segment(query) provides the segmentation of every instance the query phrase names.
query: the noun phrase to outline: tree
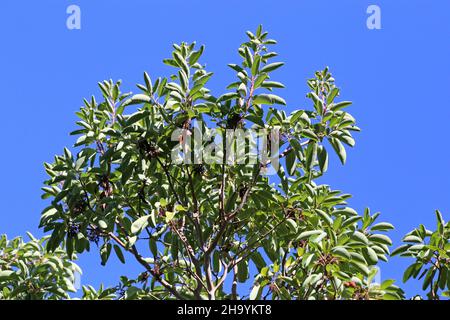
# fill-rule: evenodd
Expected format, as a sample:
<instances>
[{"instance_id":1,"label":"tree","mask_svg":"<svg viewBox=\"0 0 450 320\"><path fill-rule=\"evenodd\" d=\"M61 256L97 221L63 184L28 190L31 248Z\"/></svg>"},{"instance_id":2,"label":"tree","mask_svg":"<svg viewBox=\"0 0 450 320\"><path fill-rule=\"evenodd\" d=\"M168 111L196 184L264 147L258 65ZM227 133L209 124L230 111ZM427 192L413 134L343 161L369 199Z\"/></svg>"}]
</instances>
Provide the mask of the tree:
<instances>
[{"instance_id":1,"label":"tree","mask_svg":"<svg viewBox=\"0 0 450 320\"><path fill-rule=\"evenodd\" d=\"M18 237L11 240L7 239L6 235L0 236L0 299L54 299L69 298L68 292L75 292L76 290L73 284L75 280L75 272L81 273L81 269L74 263L68 259L65 251L61 248L55 249L53 253L46 252L44 246L49 237L38 240L29 233L30 242L24 242L22 238Z\"/></svg>"},{"instance_id":2,"label":"tree","mask_svg":"<svg viewBox=\"0 0 450 320\"><path fill-rule=\"evenodd\" d=\"M340 91L327 67L307 81L312 108L308 110L296 110L288 114L283 109L287 102L273 91L285 87L282 83L272 80L272 72L282 66L283 62L272 62L277 54L268 48L277 43L259 26L255 33L247 32L248 40L237 49L242 62L228 65L237 74L237 81L229 85L225 93L216 96L206 86L213 75L199 62L205 47L186 43L175 45L171 57L163 62L174 68L174 74L167 78L152 79L144 72L144 84L137 84L141 94L121 93L121 82L105 81L99 83L102 99L89 98L78 112L76 154L65 148L64 153L45 165L49 178L45 183L43 198L51 198L50 204L42 213L40 226L51 235L45 246L49 252L60 252L60 245L64 247L69 258L94 248L99 250L102 265L106 265L112 251L125 264L131 259L142 266L142 273L135 279L121 278L121 284L115 288L96 290L92 287L83 287L84 298L165 299L403 299L405 293L390 280L373 285L379 259L387 262L392 242L385 232L394 228L390 223L378 221L379 213L372 214L368 208L360 215L345 202L352 196L317 182L327 171L330 150L336 153L343 165L347 159L346 146L353 147L355 143L352 133L359 131L354 118L346 111L352 102L339 100ZM439 230L447 230L439 245L441 255L427 279L432 282L436 269L440 271L439 288L449 287L441 277L448 272L448 228L442 222ZM415 252L411 246L395 250L404 254ZM438 297L434 288L432 298Z\"/></svg>"},{"instance_id":3,"label":"tree","mask_svg":"<svg viewBox=\"0 0 450 320\"><path fill-rule=\"evenodd\" d=\"M413 257L416 261L405 270L403 280L404 282L408 281L411 277L416 278L423 279L422 290L429 290L427 295L429 299L437 300L441 296L450 298L450 223L444 221L441 213L437 209L436 213L437 223L437 227L436 231L426 229L424 225L421 225L404 236L403 240L405 244L395 249L391 255L400 255L404 257ZM439 290L446 290L440 293Z\"/></svg>"}]
</instances>

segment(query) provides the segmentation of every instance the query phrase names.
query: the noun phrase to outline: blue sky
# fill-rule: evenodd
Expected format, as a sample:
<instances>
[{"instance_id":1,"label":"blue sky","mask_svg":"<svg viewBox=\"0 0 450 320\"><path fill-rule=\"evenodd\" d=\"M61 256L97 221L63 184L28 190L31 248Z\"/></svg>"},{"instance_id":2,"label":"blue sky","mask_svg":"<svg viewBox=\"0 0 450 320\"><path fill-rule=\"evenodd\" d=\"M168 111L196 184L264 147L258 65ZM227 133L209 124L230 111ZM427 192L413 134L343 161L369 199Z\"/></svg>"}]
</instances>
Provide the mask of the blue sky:
<instances>
[{"instance_id":1,"label":"blue sky","mask_svg":"<svg viewBox=\"0 0 450 320\"><path fill-rule=\"evenodd\" d=\"M342 90L341 99L354 101L354 105L349 111L354 115L363 131L358 135L355 150L349 150L348 162L343 168L334 157L324 182L335 188L353 194L350 205L361 211L366 205L374 211L381 211L383 220L393 223L397 228L391 235L397 245L402 235L421 223L434 229L434 209L440 208L446 219L450 219L450 174L448 140L450 65L450 2L445 0L421 1L406 0L284 1L217 1L71 0L22 1L2 0L0 4L0 74L2 129L2 152L0 163L2 169L0 231L11 236L24 235L26 230L42 235L37 228L40 212L47 204L40 198L42 182L46 177L42 165L75 141L67 134L75 128L75 114L85 97L98 93L96 82L106 79L123 79L126 90L136 90L133 84L141 82L144 69L154 77L170 74L169 68L160 62L170 54L172 42L195 41L207 45L203 60L215 75L209 86L219 94L235 77L226 64L239 61L236 49L245 38L245 30L254 30L260 22L279 43L276 49L285 67L276 72L274 79L284 82L287 88L278 92L288 103L288 110L307 107L305 80L316 70L329 66ZM97 252L81 256L79 263L84 270L83 283L114 285L124 267L114 259L107 267L101 267ZM382 266L382 278L400 278L409 261L395 258ZM366 9L371 3L381 7L382 30L369 30L366 26ZM67 30L66 25L66 9L71 3L81 7L81 30ZM419 290L418 284L408 283L403 286L410 296ZM140 267L127 265L126 274L138 274Z\"/></svg>"}]
</instances>

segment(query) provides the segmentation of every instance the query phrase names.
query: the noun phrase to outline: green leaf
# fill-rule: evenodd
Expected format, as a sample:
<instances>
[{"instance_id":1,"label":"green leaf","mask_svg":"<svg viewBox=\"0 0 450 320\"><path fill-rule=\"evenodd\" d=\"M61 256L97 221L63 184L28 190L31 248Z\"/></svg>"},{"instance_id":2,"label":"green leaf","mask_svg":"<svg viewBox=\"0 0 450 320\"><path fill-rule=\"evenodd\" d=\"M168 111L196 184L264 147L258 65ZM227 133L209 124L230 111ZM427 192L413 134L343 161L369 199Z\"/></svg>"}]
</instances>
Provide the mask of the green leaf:
<instances>
[{"instance_id":1,"label":"green leaf","mask_svg":"<svg viewBox=\"0 0 450 320\"><path fill-rule=\"evenodd\" d=\"M144 78L146 85L146 87L149 93L151 94L153 92L153 88L151 79L147 72L144 72Z\"/></svg>"},{"instance_id":2,"label":"green leaf","mask_svg":"<svg viewBox=\"0 0 450 320\"><path fill-rule=\"evenodd\" d=\"M421 264L419 263L413 263L415 264L411 264L405 271L402 279L404 283L413 276L417 269L421 267Z\"/></svg>"},{"instance_id":3,"label":"green leaf","mask_svg":"<svg viewBox=\"0 0 450 320\"><path fill-rule=\"evenodd\" d=\"M253 57L251 53L249 48L247 47L244 48L245 60L247 67L251 68L253 64Z\"/></svg>"},{"instance_id":4,"label":"green leaf","mask_svg":"<svg viewBox=\"0 0 450 320\"><path fill-rule=\"evenodd\" d=\"M128 162L126 166L124 166L122 165L120 170L122 171L121 182L124 186L132 175L134 171L134 167L135 163L133 162ZM124 162L121 163L124 164Z\"/></svg>"},{"instance_id":5,"label":"green leaf","mask_svg":"<svg viewBox=\"0 0 450 320\"><path fill-rule=\"evenodd\" d=\"M14 271L8 270L0 270L0 281L2 280L9 279L14 273Z\"/></svg>"},{"instance_id":6,"label":"green leaf","mask_svg":"<svg viewBox=\"0 0 450 320\"><path fill-rule=\"evenodd\" d=\"M155 240L156 239L150 238L149 241L149 246L150 250L153 255L153 256L157 256L158 253L157 244Z\"/></svg>"},{"instance_id":7,"label":"green leaf","mask_svg":"<svg viewBox=\"0 0 450 320\"><path fill-rule=\"evenodd\" d=\"M327 100L327 105L329 105L333 102L335 98L338 94L339 93L339 89L337 88L333 88L329 94L328 93Z\"/></svg>"},{"instance_id":8,"label":"green leaf","mask_svg":"<svg viewBox=\"0 0 450 320\"><path fill-rule=\"evenodd\" d=\"M329 137L328 140L332 146L339 158L342 164L345 164L347 155L346 152L345 148L341 142L341 141L335 138Z\"/></svg>"},{"instance_id":9,"label":"green leaf","mask_svg":"<svg viewBox=\"0 0 450 320\"><path fill-rule=\"evenodd\" d=\"M251 114L248 114L245 118L250 121L262 127L266 126L265 125L265 124L262 118L259 117Z\"/></svg>"},{"instance_id":10,"label":"green leaf","mask_svg":"<svg viewBox=\"0 0 450 320\"><path fill-rule=\"evenodd\" d=\"M275 70L279 68L285 64L282 62L275 62L266 65L262 68L260 69L260 73L267 73Z\"/></svg>"},{"instance_id":11,"label":"green leaf","mask_svg":"<svg viewBox=\"0 0 450 320\"><path fill-rule=\"evenodd\" d=\"M305 169L308 171L310 171L313 167L316 159L317 153L317 149L318 147L316 142L314 141L310 141L308 144L306 151Z\"/></svg>"},{"instance_id":12,"label":"green leaf","mask_svg":"<svg viewBox=\"0 0 450 320\"><path fill-rule=\"evenodd\" d=\"M372 248L367 246L363 248L363 253L365 258L369 264L370 265L375 265L378 261L378 257L376 253Z\"/></svg>"},{"instance_id":13,"label":"green leaf","mask_svg":"<svg viewBox=\"0 0 450 320\"><path fill-rule=\"evenodd\" d=\"M382 223L378 223L372 226L371 229L373 231L384 231L393 230L394 228L395 227L391 224L386 222L380 222Z\"/></svg>"},{"instance_id":14,"label":"green leaf","mask_svg":"<svg viewBox=\"0 0 450 320\"><path fill-rule=\"evenodd\" d=\"M147 216L143 216L134 221L131 226L131 231L133 234L137 234L141 232L148 224L148 221L150 217L150 215L145 215Z\"/></svg>"},{"instance_id":15,"label":"green leaf","mask_svg":"<svg viewBox=\"0 0 450 320\"><path fill-rule=\"evenodd\" d=\"M445 222L444 220L442 216L442 215L439 210L436 210L435 212L437 219L437 229L441 235L442 233L443 235Z\"/></svg>"},{"instance_id":16,"label":"green leaf","mask_svg":"<svg viewBox=\"0 0 450 320\"><path fill-rule=\"evenodd\" d=\"M366 236L366 235L359 231L355 231L352 237L354 239L364 244L368 244L369 242L367 237Z\"/></svg>"},{"instance_id":17,"label":"green leaf","mask_svg":"<svg viewBox=\"0 0 450 320\"><path fill-rule=\"evenodd\" d=\"M433 281L436 271L436 269L432 268L430 268L426 274L422 287L423 290L426 290L432 283L432 279Z\"/></svg>"},{"instance_id":18,"label":"green leaf","mask_svg":"<svg viewBox=\"0 0 450 320\"><path fill-rule=\"evenodd\" d=\"M270 98L267 94L262 94L254 96L253 101L254 104L265 104L269 105L273 104L272 100Z\"/></svg>"},{"instance_id":19,"label":"green leaf","mask_svg":"<svg viewBox=\"0 0 450 320\"><path fill-rule=\"evenodd\" d=\"M213 256L212 262L213 267L213 271L216 273L219 273L221 269L220 258L220 252L218 251L214 251Z\"/></svg>"},{"instance_id":20,"label":"green leaf","mask_svg":"<svg viewBox=\"0 0 450 320\"><path fill-rule=\"evenodd\" d=\"M318 148L317 156L319 164L320 171L323 173L324 173L327 171L328 167L328 154L325 148L326 147L320 146L322 147Z\"/></svg>"},{"instance_id":21,"label":"green leaf","mask_svg":"<svg viewBox=\"0 0 450 320\"><path fill-rule=\"evenodd\" d=\"M262 289L260 285L258 283L254 285L251 291L249 298L251 300L255 300L259 298L261 294Z\"/></svg>"},{"instance_id":22,"label":"green leaf","mask_svg":"<svg viewBox=\"0 0 450 320\"><path fill-rule=\"evenodd\" d=\"M226 93L219 97L217 100L218 103L223 102L225 102L234 99L239 98L239 94L236 92L229 92L231 93Z\"/></svg>"},{"instance_id":23,"label":"green leaf","mask_svg":"<svg viewBox=\"0 0 450 320\"><path fill-rule=\"evenodd\" d=\"M165 219L166 223L168 223L173 220L176 214L176 212L170 211L166 211L165 214Z\"/></svg>"},{"instance_id":24,"label":"green leaf","mask_svg":"<svg viewBox=\"0 0 450 320\"><path fill-rule=\"evenodd\" d=\"M391 256L393 256L404 253L410 246L411 245L404 244L406 245L402 245L397 248L396 249L392 251Z\"/></svg>"},{"instance_id":25,"label":"green leaf","mask_svg":"<svg viewBox=\"0 0 450 320\"><path fill-rule=\"evenodd\" d=\"M98 226L102 229L107 229L108 227L107 223L103 220L99 220L98 222Z\"/></svg>"},{"instance_id":26,"label":"green leaf","mask_svg":"<svg viewBox=\"0 0 450 320\"><path fill-rule=\"evenodd\" d=\"M191 66L195 64L199 59L203 53L205 47L202 45L198 51L196 51L192 52L189 58L189 63Z\"/></svg>"},{"instance_id":27,"label":"green leaf","mask_svg":"<svg viewBox=\"0 0 450 320\"><path fill-rule=\"evenodd\" d=\"M392 286L395 282L396 281L392 279L388 279L388 280L383 281L381 285L380 284L380 288L381 290L385 290Z\"/></svg>"},{"instance_id":28,"label":"green leaf","mask_svg":"<svg viewBox=\"0 0 450 320\"><path fill-rule=\"evenodd\" d=\"M248 261L244 260L237 265L238 270L237 277L237 278L240 283L242 283L246 282L249 276L248 269Z\"/></svg>"},{"instance_id":29,"label":"green leaf","mask_svg":"<svg viewBox=\"0 0 450 320\"><path fill-rule=\"evenodd\" d=\"M266 266L266 263L264 259L261 254L257 251L256 251L250 256L251 258L251 259L254 263L258 270L260 270Z\"/></svg>"},{"instance_id":30,"label":"green leaf","mask_svg":"<svg viewBox=\"0 0 450 320\"><path fill-rule=\"evenodd\" d=\"M356 262L352 262L352 265L365 276L367 277L368 276L370 272L369 268L365 265L361 263Z\"/></svg>"},{"instance_id":31,"label":"green leaf","mask_svg":"<svg viewBox=\"0 0 450 320\"><path fill-rule=\"evenodd\" d=\"M335 247L332 249L332 253L337 256L346 259L351 259L351 256L347 249L341 246L337 246L339 247Z\"/></svg>"},{"instance_id":32,"label":"green leaf","mask_svg":"<svg viewBox=\"0 0 450 320\"><path fill-rule=\"evenodd\" d=\"M189 76L189 67L186 62L184 58L178 52L174 51L173 54L173 56L176 62L181 69Z\"/></svg>"},{"instance_id":33,"label":"green leaf","mask_svg":"<svg viewBox=\"0 0 450 320\"><path fill-rule=\"evenodd\" d=\"M251 64L251 69L252 75L256 75L258 73L261 59L262 58L258 55L257 55L254 60L252 66Z\"/></svg>"},{"instance_id":34,"label":"green leaf","mask_svg":"<svg viewBox=\"0 0 450 320\"><path fill-rule=\"evenodd\" d=\"M117 245L114 245L114 249L116 254L118 258L123 264L125 263L125 259L122 252L121 248Z\"/></svg>"},{"instance_id":35,"label":"green leaf","mask_svg":"<svg viewBox=\"0 0 450 320\"><path fill-rule=\"evenodd\" d=\"M333 219L324 211L319 209L315 209L316 213L324 220L327 225L331 227L333 224Z\"/></svg>"},{"instance_id":36,"label":"green leaf","mask_svg":"<svg viewBox=\"0 0 450 320\"><path fill-rule=\"evenodd\" d=\"M294 175L296 170L296 158L295 153L291 151L292 152L287 153L286 158L286 163L287 171L289 174L290 175Z\"/></svg>"},{"instance_id":37,"label":"green leaf","mask_svg":"<svg viewBox=\"0 0 450 320\"><path fill-rule=\"evenodd\" d=\"M420 237L412 235L408 235L403 238L403 242L409 242L418 243L422 243L423 241Z\"/></svg>"},{"instance_id":38,"label":"green leaf","mask_svg":"<svg viewBox=\"0 0 450 320\"><path fill-rule=\"evenodd\" d=\"M286 219L286 222L287 226L291 233L296 233L298 228L297 224L294 220L289 218L290 219Z\"/></svg>"},{"instance_id":39,"label":"green leaf","mask_svg":"<svg viewBox=\"0 0 450 320\"><path fill-rule=\"evenodd\" d=\"M163 63L170 66L175 67L177 67L178 69L179 66L175 60L171 59L163 59Z\"/></svg>"},{"instance_id":40,"label":"green leaf","mask_svg":"<svg viewBox=\"0 0 450 320\"><path fill-rule=\"evenodd\" d=\"M310 231L306 231L301 233L297 238L298 240L311 237L312 236L316 235L320 235L325 232L321 231L323 230L312 230Z\"/></svg>"},{"instance_id":41,"label":"green leaf","mask_svg":"<svg viewBox=\"0 0 450 320\"><path fill-rule=\"evenodd\" d=\"M112 246L111 243L107 242L105 242L102 246L100 250L101 260L101 265L105 266L109 258Z\"/></svg>"},{"instance_id":42,"label":"green leaf","mask_svg":"<svg viewBox=\"0 0 450 320\"><path fill-rule=\"evenodd\" d=\"M127 119L126 126L129 126L139 121L148 116L148 114L147 110L142 110L133 114Z\"/></svg>"},{"instance_id":43,"label":"green leaf","mask_svg":"<svg viewBox=\"0 0 450 320\"><path fill-rule=\"evenodd\" d=\"M149 103L151 102L151 98L148 96L144 94L137 94L127 100L122 104L122 106L126 106L131 105L145 103Z\"/></svg>"},{"instance_id":44,"label":"green leaf","mask_svg":"<svg viewBox=\"0 0 450 320\"><path fill-rule=\"evenodd\" d=\"M381 234L374 234L369 237L372 242L388 245L392 245L392 241L391 240L388 236Z\"/></svg>"},{"instance_id":45,"label":"green leaf","mask_svg":"<svg viewBox=\"0 0 450 320\"><path fill-rule=\"evenodd\" d=\"M233 192L229 197L226 202L225 208L226 212L231 212L233 210L235 205L236 205L236 201L238 196L238 192Z\"/></svg>"},{"instance_id":46,"label":"green leaf","mask_svg":"<svg viewBox=\"0 0 450 320\"><path fill-rule=\"evenodd\" d=\"M269 94L268 96L270 97L274 105L275 104L286 105L286 101L282 98L278 96L273 94Z\"/></svg>"},{"instance_id":47,"label":"green leaf","mask_svg":"<svg viewBox=\"0 0 450 320\"><path fill-rule=\"evenodd\" d=\"M260 94L253 97L253 104L263 104L270 105L277 104L286 105L286 103L284 99L276 95L272 94Z\"/></svg>"},{"instance_id":48,"label":"green leaf","mask_svg":"<svg viewBox=\"0 0 450 320\"><path fill-rule=\"evenodd\" d=\"M303 129L301 132L302 136L303 136L312 140L317 141L318 141L318 138L316 134L310 129Z\"/></svg>"},{"instance_id":49,"label":"green leaf","mask_svg":"<svg viewBox=\"0 0 450 320\"><path fill-rule=\"evenodd\" d=\"M179 70L178 72L178 76L180 83L181 86L185 93L188 90L189 82L188 78L186 74L183 70Z\"/></svg>"},{"instance_id":50,"label":"green leaf","mask_svg":"<svg viewBox=\"0 0 450 320\"><path fill-rule=\"evenodd\" d=\"M344 101L334 104L331 105L330 108L333 111L337 111L347 107L351 105L353 103L349 101Z\"/></svg>"},{"instance_id":51,"label":"green leaf","mask_svg":"<svg viewBox=\"0 0 450 320\"><path fill-rule=\"evenodd\" d=\"M228 64L229 67L238 72L242 72L244 69L240 66L236 64Z\"/></svg>"},{"instance_id":52,"label":"green leaf","mask_svg":"<svg viewBox=\"0 0 450 320\"><path fill-rule=\"evenodd\" d=\"M263 81L263 84L262 82L261 87L266 88L285 88L284 84L283 84L279 82L271 81Z\"/></svg>"},{"instance_id":53,"label":"green leaf","mask_svg":"<svg viewBox=\"0 0 450 320\"><path fill-rule=\"evenodd\" d=\"M351 260L359 263L366 264L367 264L367 262L363 255L356 252L350 252L351 258Z\"/></svg>"}]
</instances>

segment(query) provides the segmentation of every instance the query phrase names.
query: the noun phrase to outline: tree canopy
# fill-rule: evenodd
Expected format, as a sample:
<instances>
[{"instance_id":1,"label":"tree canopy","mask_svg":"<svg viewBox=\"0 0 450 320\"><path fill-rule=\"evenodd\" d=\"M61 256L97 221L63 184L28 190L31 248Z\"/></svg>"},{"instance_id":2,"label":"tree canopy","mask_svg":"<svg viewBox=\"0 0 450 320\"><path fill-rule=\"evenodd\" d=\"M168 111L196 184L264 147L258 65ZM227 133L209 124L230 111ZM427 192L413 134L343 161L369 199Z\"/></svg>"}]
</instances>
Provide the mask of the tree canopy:
<instances>
[{"instance_id":1,"label":"tree canopy","mask_svg":"<svg viewBox=\"0 0 450 320\"><path fill-rule=\"evenodd\" d=\"M85 251L98 250L102 266L106 265L112 253L124 264L136 262L143 270L134 280L123 276L117 287L96 289L91 286L83 287L84 299L405 299L404 291L391 280L375 283L379 262L390 259L392 242L387 233L393 226L368 209L360 214L346 204L351 195L319 182L327 172L330 151L345 165L347 149L355 146L354 133L359 131L354 117L347 111L352 102L341 99L340 90L328 68L317 72L308 80L310 107L304 110L288 107L280 94L285 85L273 79L272 72L283 66L271 48L276 42L259 26L238 49L238 63L228 65L237 78L222 93L215 93L208 89L208 82L212 76L201 59L205 47L190 43L175 45L171 56L163 62L173 68L173 74L167 78L154 78L144 72L144 83L136 85L141 92L135 94L121 92L121 81L104 81L99 83L101 99L89 98L79 110L74 149L67 149L44 166L48 175L42 195L49 205L42 212L40 226L50 235L42 240L31 239L27 244L18 238L8 241L4 235L0 242L0 298L56 299L69 297L68 292L73 292L74 271L81 272L72 260ZM405 272L404 280L420 277L430 300L448 296L450 288L450 225L437 211L437 231L429 231L422 225L405 236L405 244L391 252L416 260Z\"/></svg>"}]
</instances>

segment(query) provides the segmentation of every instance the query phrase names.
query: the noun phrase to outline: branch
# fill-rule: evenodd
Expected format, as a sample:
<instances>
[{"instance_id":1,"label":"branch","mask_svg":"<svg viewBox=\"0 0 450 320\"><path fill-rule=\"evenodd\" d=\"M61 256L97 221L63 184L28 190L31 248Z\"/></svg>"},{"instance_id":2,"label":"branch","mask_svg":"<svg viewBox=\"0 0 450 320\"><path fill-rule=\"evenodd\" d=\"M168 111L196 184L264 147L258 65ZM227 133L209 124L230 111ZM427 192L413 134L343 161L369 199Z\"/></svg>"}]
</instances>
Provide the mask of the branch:
<instances>
[{"instance_id":1,"label":"branch","mask_svg":"<svg viewBox=\"0 0 450 320\"><path fill-rule=\"evenodd\" d=\"M246 258L253 252L252 248L253 246L261 241L278 228L285 220L286 219L282 219L279 223L274 226L268 231L256 240L242 249L236 253L231 264L230 263L230 267L234 267L235 266L241 261ZM246 250L250 250L247 253L240 257L238 256L241 254L245 252Z\"/></svg>"},{"instance_id":2,"label":"branch","mask_svg":"<svg viewBox=\"0 0 450 320\"><path fill-rule=\"evenodd\" d=\"M224 271L221 277L217 283L214 287L214 293L215 295L215 291L220 288L226 279L228 274L228 264L223 264L222 261L220 263L223 265L224 269Z\"/></svg>"},{"instance_id":3,"label":"branch","mask_svg":"<svg viewBox=\"0 0 450 320\"><path fill-rule=\"evenodd\" d=\"M190 173L188 168L186 168L187 173L193 201L195 215L193 218L193 223L197 233L199 240L201 249L204 250L204 243L203 236L200 225L200 218L199 220L200 212L198 202L195 191L194 183L193 182L191 173Z\"/></svg>"},{"instance_id":4,"label":"branch","mask_svg":"<svg viewBox=\"0 0 450 320\"><path fill-rule=\"evenodd\" d=\"M137 261L159 282L174 296L178 299L180 300L184 300L183 296L182 296L178 293L174 287L165 280L151 268L151 267L143 258L138 252L135 246L133 245L131 249L126 246L114 233L110 232L108 235L115 241L125 250L133 254Z\"/></svg>"},{"instance_id":5,"label":"branch","mask_svg":"<svg viewBox=\"0 0 450 320\"><path fill-rule=\"evenodd\" d=\"M174 230L178 237L182 242L188 254L191 264L193 264L194 265L197 282L197 287L196 292L200 292L201 286L205 287L205 289L209 289L208 281L206 285L205 285L202 279L202 274L201 265L198 259L196 258L194 250L192 248L183 232L176 227L174 223L172 223L170 227Z\"/></svg>"},{"instance_id":6,"label":"branch","mask_svg":"<svg viewBox=\"0 0 450 320\"><path fill-rule=\"evenodd\" d=\"M237 298L237 273L238 275L237 265L236 265L234 266L233 267L233 281L231 291L232 289L232 300L236 300Z\"/></svg>"},{"instance_id":7,"label":"branch","mask_svg":"<svg viewBox=\"0 0 450 320\"><path fill-rule=\"evenodd\" d=\"M158 157L156 158L158 162L161 166L168 180L169 186L176 199L179 204L182 204L182 202L179 197L176 191L175 190L174 186L172 182L171 176L169 172L166 167Z\"/></svg>"}]
</instances>

